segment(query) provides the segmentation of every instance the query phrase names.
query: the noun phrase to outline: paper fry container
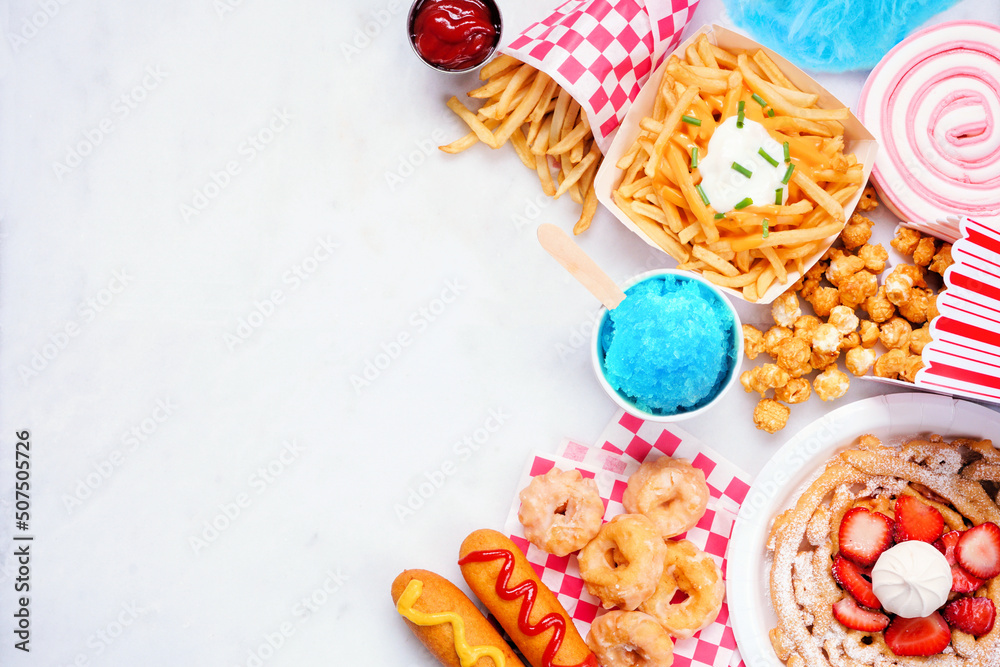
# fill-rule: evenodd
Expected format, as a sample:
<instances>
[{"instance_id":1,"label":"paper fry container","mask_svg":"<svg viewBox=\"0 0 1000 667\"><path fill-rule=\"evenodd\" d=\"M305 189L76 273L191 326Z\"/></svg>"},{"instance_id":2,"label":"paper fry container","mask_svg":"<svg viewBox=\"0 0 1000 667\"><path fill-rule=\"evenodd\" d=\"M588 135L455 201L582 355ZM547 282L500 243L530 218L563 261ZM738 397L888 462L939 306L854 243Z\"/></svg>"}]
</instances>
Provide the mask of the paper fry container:
<instances>
[{"instance_id":1,"label":"paper fry container","mask_svg":"<svg viewBox=\"0 0 1000 667\"><path fill-rule=\"evenodd\" d=\"M958 220L959 237L948 233L954 228L955 219L924 223L903 223L903 225L954 243L952 249L953 264L944 274L945 289L938 298L937 304L940 315L931 322L932 341L925 346L922 353L923 367L917 374L913 384L902 381L866 376L871 381L921 389L1000 404L1000 229L969 219Z\"/></svg>"},{"instance_id":2,"label":"paper fry container","mask_svg":"<svg viewBox=\"0 0 1000 667\"><path fill-rule=\"evenodd\" d=\"M659 81L666 64L665 58L640 92L625 117L595 177L595 188L598 200L628 228L653 247L660 247L653 239L633 223L629 217L613 201L612 193L619 185L624 174L615 165L634 143L640 132L639 125L644 117L651 116ZM704 33L713 44L732 50L764 51L791 82L804 91L819 95L818 106L822 108L839 108L847 106L805 73L774 52L746 37L717 25L705 25L686 40L673 53L680 55ZM852 113L843 123L846 154L854 153L863 168L863 182L867 181L873 167L878 145L873 136ZM795 282L801 275L797 272L789 272L787 284L776 282L753 303L768 304ZM837 233L827 238L819 249L804 259L805 270L814 265L837 238ZM845 215L849 219L862 195L862 187L845 205ZM721 287L727 293L738 299L744 299L742 292L734 289ZM667 256L671 266L677 263Z\"/></svg>"},{"instance_id":3,"label":"paper fry container","mask_svg":"<svg viewBox=\"0 0 1000 667\"><path fill-rule=\"evenodd\" d=\"M499 50L549 75L580 104L586 114L596 141L602 152L606 152L619 125L642 86L665 53L676 46L700 0L569 0L544 19L531 25Z\"/></svg>"}]
</instances>

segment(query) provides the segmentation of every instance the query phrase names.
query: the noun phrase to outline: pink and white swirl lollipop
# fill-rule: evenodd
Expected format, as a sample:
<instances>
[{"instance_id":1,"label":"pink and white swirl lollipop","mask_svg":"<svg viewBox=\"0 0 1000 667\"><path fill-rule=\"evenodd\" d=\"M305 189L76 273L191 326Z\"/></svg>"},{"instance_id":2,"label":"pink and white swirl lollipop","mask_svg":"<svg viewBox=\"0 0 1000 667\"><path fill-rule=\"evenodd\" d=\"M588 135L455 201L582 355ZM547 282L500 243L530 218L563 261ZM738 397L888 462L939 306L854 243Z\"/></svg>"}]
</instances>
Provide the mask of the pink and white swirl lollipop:
<instances>
[{"instance_id":1,"label":"pink and white swirl lollipop","mask_svg":"<svg viewBox=\"0 0 1000 667\"><path fill-rule=\"evenodd\" d=\"M944 23L919 31L895 46L869 75L860 98L858 117L879 141L880 148L872 174L881 199L900 219L914 221L933 220L949 214L967 215L985 223L1000 223L1000 26L974 21L956 21Z\"/></svg>"}]
</instances>

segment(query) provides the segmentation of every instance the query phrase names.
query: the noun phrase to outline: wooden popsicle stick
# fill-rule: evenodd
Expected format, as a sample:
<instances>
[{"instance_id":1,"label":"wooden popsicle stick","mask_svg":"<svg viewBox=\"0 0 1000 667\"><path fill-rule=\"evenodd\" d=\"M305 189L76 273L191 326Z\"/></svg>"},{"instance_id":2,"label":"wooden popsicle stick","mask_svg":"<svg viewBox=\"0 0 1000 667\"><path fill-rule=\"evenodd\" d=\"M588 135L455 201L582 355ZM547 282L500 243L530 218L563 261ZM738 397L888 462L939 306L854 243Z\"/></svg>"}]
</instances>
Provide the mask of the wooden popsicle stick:
<instances>
[{"instance_id":1,"label":"wooden popsicle stick","mask_svg":"<svg viewBox=\"0 0 1000 667\"><path fill-rule=\"evenodd\" d=\"M538 239L543 248L565 268L610 311L616 308L626 296L620 288L572 238L558 226L548 223L544 223L538 226L537 234Z\"/></svg>"}]
</instances>

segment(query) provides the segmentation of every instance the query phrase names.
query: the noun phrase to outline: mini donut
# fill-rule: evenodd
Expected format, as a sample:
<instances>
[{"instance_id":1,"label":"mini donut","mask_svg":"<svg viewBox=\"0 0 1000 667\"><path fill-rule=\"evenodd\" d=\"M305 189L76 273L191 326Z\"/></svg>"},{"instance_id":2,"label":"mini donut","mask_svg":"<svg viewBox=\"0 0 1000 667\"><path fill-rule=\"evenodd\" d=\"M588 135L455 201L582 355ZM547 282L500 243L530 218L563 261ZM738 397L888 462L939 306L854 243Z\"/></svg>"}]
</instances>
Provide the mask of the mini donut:
<instances>
[{"instance_id":1,"label":"mini donut","mask_svg":"<svg viewBox=\"0 0 1000 667\"><path fill-rule=\"evenodd\" d=\"M725 593L725 585L721 571L711 556L700 550L687 540L666 540L666 553L663 572L656 590L653 595L640 605L639 609L655 618L669 634L679 639L687 639L713 622L719 614ZM678 589L688 596L686 600L676 604L670 603Z\"/></svg>"},{"instance_id":2,"label":"mini donut","mask_svg":"<svg viewBox=\"0 0 1000 667\"><path fill-rule=\"evenodd\" d=\"M599 598L604 608L620 607L627 610L634 610L654 592L661 576L666 549L666 545L651 521L644 516L635 514L620 514L602 526L597 536L578 553L578 562L581 576L589 593Z\"/></svg>"},{"instance_id":3,"label":"mini donut","mask_svg":"<svg viewBox=\"0 0 1000 667\"><path fill-rule=\"evenodd\" d=\"M666 538L681 534L695 526L705 513L709 497L709 492L703 471L694 467L687 460L662 457L655 460L644 462L637 471L630 476L622 500L626 512L645 515L656 525L662 537Z\"/></svg>"},{"instance_id":4,"label":"mini donut","mask_svg":"<svg viewBox=\"0 0 1000 667\"><path fill-rule=\"evenodd\" d=\"M653 617L639 611L623 611L615 610L602 615L593 622L587 637L587 644L595 654L603 667L669 667L673 662L673 643L667 633Z\"/></svg>"},{"instance_id":5,"label":"mini donut","mask_svg":"<svg viewBox=\"0 0 1000 667\"><path fill-rule=\"evenodd\" d=\"M532 544L549 553L559 556L565 556L580 549L595 537L600 529L605 511L596 483L593 479L583 477L578 470L562 471L556 467L543 475L537 476L519 494L521 505L517 516L524 528L524 535Z\"/></svg>"}]
</instances>

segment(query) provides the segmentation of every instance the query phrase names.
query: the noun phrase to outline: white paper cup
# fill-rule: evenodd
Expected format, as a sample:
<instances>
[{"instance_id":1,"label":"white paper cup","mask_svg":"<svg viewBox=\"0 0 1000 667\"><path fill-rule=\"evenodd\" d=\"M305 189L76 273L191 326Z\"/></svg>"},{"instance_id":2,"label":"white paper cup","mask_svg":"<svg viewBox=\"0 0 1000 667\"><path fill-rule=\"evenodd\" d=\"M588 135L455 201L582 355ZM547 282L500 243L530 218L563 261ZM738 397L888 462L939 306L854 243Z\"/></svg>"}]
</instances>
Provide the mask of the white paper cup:
<instances>
[{"instance_id":1,"label":"white paper cup","mask_svg":"<svg viewBox=\"0 0 1000 667\"><path fill-rule=\"evenodd\" d=\"M603 389L614 402L628 413L643 419L658 422L676 422L697 416L711 409L725 395L738 380L744 349L741 321L737 312L730 301L721 290L702 277L689 272L667 269L658 269L641 274L627 281L623 288L626 292L631 287L641 282L666 276L673 276L681 280L696 282L701 285L723 304L731 322L733 339L732 344L733 353L730 358L727 374L716 392L692 409L674 413L651 412L637 407L633 398L614 388L609 382L605 374L603 342L603 331L609 319L608 309L602 308L595 326L591 346L591 354L595 373Z\"/></svg>"}]
</instances>

